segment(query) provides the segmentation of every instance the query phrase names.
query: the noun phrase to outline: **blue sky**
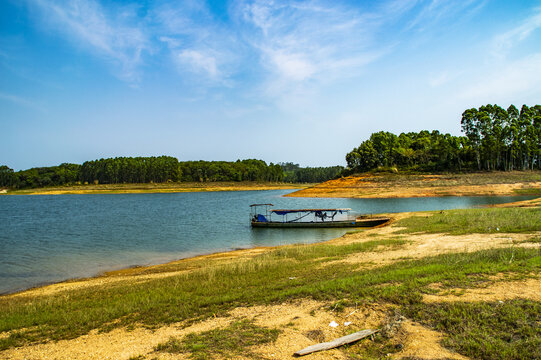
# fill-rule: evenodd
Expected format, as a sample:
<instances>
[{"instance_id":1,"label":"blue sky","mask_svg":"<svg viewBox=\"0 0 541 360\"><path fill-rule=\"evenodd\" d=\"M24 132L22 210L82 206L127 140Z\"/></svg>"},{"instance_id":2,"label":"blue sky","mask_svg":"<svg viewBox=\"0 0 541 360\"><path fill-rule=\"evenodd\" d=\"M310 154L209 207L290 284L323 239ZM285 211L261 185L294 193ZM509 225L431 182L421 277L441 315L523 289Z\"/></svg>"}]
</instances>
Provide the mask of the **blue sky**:
<instances>
[{"instance_id":1,"label":"blue sky","mask_svg":"<svg viewBox=\"0 0 541 360\"><path fill-rule=\"evenodd\" d=\"M493 102L502 106L541 103L541 1L440 0L364 1L192 1L0 0L0 163L17 170L66 162L80 163L101 157L171 155L183 160L229 160L256 158L271 162L293 161L304 166L345 165L344 155L376 131L404 132L434 129L460 135L460 117L463 110Z\"/></svg>"}]
</instances>

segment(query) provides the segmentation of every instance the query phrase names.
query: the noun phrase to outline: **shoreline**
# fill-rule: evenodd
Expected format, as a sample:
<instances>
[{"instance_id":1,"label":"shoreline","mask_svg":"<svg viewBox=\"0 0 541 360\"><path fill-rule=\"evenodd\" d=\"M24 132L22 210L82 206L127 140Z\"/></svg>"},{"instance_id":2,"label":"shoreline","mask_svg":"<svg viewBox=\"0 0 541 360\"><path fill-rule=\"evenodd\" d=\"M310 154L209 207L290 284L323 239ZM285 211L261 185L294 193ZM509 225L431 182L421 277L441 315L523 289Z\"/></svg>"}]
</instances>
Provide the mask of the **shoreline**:
<instances>
[{"instance_id":1,"label":"shoreline","mask_svg":"<svg viewBox=\"0 0 541 360\"><path fill-rule=\"evenodd\" d=\"M278 249L290 246L295 246L300 244L283 244L285 245L267 246L260 246L222 251L218 251L205 254L194 255L160 263L148 265L143 265L135 264L113 270L107 270L88 277L66 279L62 281L47 283L30 287L26 289L13 291L0 294L0 298L23 296L34 296L49 290L53 292L66 290L69 288L76 288L78 284L86 284L86 286L99 285L110 280L112 282L125 280L132 277L143 276L147 273L161 270L184 263L205 261L210 260L233 260L241 258L248 258ZM391 216L391 220L387 225L368 228L354 228L346 229L345 234L339 237L315 243L305 244L308 246L319 244L329 244L338 242L349 234L383 228L392 228L393 223L405 217L416 216L430 211L417 211L413 212L385 213L377 215ZM501 204L484 205L483 208L514 207L533 207L541 205L541 197L537 197L533 199ZM169 274L166 270L162 274Z\"/></svg>"},{"instance_id":2,"label":"shoreline","mask_svg":"<svg viewBox=\"0 0 541 360\"><path fill-rule=\"evenodd\" d=\"M87 277L73 278L60 281L47 282L21 290L17 290L10 292L0 293L0 299L5 298L31 295L32 296L39 295L32 293L48 292L45 290L52 290L52 292L67 290L69 288L79 287L75 285L82 283L92 286L91 282L101 283L101 280L114 279L121 281L128 277L142 276L149 271L159 270L166 267L177 265L183 262L194 262L212 259L232 259L241 257L250 254L254 256L265 252L274 250L280 247L296 244L287 244L289 245L265 246L260 246L249 248L226 250L203 254L189 256L168 261L161 263L146 265L141 265L135 264L113 270L106 270ZM319 243L325 243L336 239L331 239Z\"/></svg>"},{"instance_id":3,"label":"shoreline","mask_svg":"<svg viewBox=\"0 0 541 360\"><path fill-rule=\"evenodd\" d=\"M2 195L75 195L98 194L130 194L165 193L202 192L227 191L245 191L301 189L305 188L314 184L296 184L276 183L244 182L237 183L231 182L218 182L214 183L160 183L138 184L110 184L88 185L81 185L66 187L55 187L14 190L2 193Z\"/></svg>"},{"instance_id":4,"label":"shoreline","mask_svg":"<svg viewBox=\"0 0 541 360\"><path fill-rule=\"evenodd\" d=\"M354 175L332 180L296 191L286 195L286 197L342 198L401 198L424 197L471 196L503 196L524 195L541 196L541 171L525 172L494 172L463 174L422 174L418 175L402 174L364 174Z\"/></svg>"}]
</instances>

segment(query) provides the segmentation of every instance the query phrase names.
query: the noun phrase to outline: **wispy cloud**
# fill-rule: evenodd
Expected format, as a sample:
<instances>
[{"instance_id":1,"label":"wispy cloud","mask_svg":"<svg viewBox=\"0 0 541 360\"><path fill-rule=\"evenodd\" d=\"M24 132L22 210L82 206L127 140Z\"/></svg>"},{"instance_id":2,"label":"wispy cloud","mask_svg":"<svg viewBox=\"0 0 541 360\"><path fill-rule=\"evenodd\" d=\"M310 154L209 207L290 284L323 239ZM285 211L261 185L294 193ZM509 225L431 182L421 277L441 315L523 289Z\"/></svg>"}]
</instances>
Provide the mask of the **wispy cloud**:
<instances>
[{"instance_id":1,"label":"wispy cloud","mask_svg":"<svg viewBox=\"0 0 541 360\"><path fill-rule=\"evenodd\" d=\"M42 24L46 25L77 44L114 63L118 66L117 72L118 76L131 82L136 82L138 78L137 68L141 63L142 52L150 50L150 43L136 14L137 7L124 6L120 8L116 8L112 11L104 8L97 0L71 0L63 1L41 0L28 1L31 8L38 11Z\"/></svg>"},{"instance_id":2,"label":"wispy cloud","mask_svg":"<svg viewBox=\"0 0 541 360\"><path fill-rule=\"evenodd\" d=\"M493 56L500 58L506 56L508 52L517 44L527 39L530 35L541 27L541 8L536 8L532 16L528 17L522 21L519 25L512 29L496 36L493 41Z\"/></svg>"},{"instance_id":3,"label":"wispy cloud","mask_svg":"<svg viewBox=\"0 0 541 360\"><path fill-rule=\"evenodd\" d=\"M233 53L235 42L231 35L231 30L215 20L203 2L187 1L177 4L166 4L153 9L152 21L160 35L159 40L167 45L174 63L181 74L194 73L205 78L210 81L222 84L226 82L232 71L236 57Z\"/></svg>"},{"instance_id":4,"label":"wispy cloud","mask_svg":"<svg viewBox=\"0 0 541 360\"><path fill-rule=\"evenodd\" d=\"M11 94L5 93L0 92L0 100L4 100L19 105L23 107L29 108L40 111L40 112L44 112L44 110L42 106L38 104L34 101L26 98Z\"/></svg>"},{"instance_id":5,"label":"wispy cloud","mask_svg":"<svg viewBox=\"0 0 541 360\"><path fill-rule=\"evenodd\" d=\"M195 72L203 72L212 78L219 76L218 71L216 57L202 52L197 50L187 49L179 52L178 57L179 61L188 65Z\"/></svg>"},{"instance_id":6,"label":"wispy cloud","mask_svg":"<svg viewBox=\"0 0 541 360\"><path fill-rule=\"evenodd\" d=\"M374 46L374 31L377 26L371 14L364 14L355 8L330 2L309 1L301 2L256 0L241 2L232 10L243 26L244 39L259 55L261 64L269 73L268 89L281 93L286 88L297 89L305 83L320 84L357 75L365 65L380 57L386 50L379 46Z\"/></svg>"},{"instance_id":7,"label":"wispy cloud","mask_svg":"<svg viewBox=\"0 0 541 360\"><path fill-rule=\"evenodd\" d=\"M522 59L510 62L489 72L482 75L474 81L472 85L468 87L462 92L460 97L466 99L485 99L490 102L505 101L510 101L507 99L526 99L532 97L537 98L541 90L541 53L529 56Z\"/></svg>"},{"instance_id":8,"label":"wispy cloud","mask_svg":"<svg viewBox=\"0 0 541 360\"><path fill-rule=\"evenodd\" d=\"M444 71L437 74L432 74L428 79L428 83L430 87L434 88L439 87L449 82L454 76L455 75L451 75L448 71Z\"/></svg>"},{"instance_id":9,"label":"wispy cloud","mask_svg":"<svg viewBox=\"0 0 541 360\"><path fill-rule=\"evenodd\" d=\"M486 5L487 0L419 0L406 2L413 6L409 9L413 10L411 14L413 18L406 24L406 29L414 29L418 31L426 31L436 25L441 29L446 28L442 26L447 22L455 23L462 21L473 15Z\"/></svg>"},{"instance_id":10,"label":"wispy cloud","mask_svg":"<svg viewBox=\"0 0 541 360\"><path fill-rule=\"evenodd\" d=\"M267 88L282 94L288 88L297 91L305 84L312 86L359 76L365 70L366 66L393 52L395 47L403 40L400 36L392 36L383 42L381 38L382 34L388 34L391 29L396 29L397 34L424 31L443 23L470 16L485 5L486 0L448 1L438 0L425 1L421 0L406 0L382 2L368 8L335 1L293 1L267 0L246 0L238 3L233 12L246 26L244 32L246 41L259 52L262 66L271 74Z\"/></svg>"},{"instance_id":11,"label":"wispy cloud","mask_svg":"<svg viewBox=\"0 0 541 360\"><path fill-rule=\"evenodd\" d=\"M525 47L519 47L520 44L538 38L541 27L541 7L531 9L530 15L520 20L511 28L494 36L489 42L492 47L488 53L485 61L486 67L477 73L476 81L472 81L472 85L466 88L462 93L462 97L467 99L482 98L493 102L498 100L509 101L508 99L519 99L536 98L541 91L541 48L533 46Z\"/></svg>"},{"instance_id":12,"label":"wispy cloud","mask_svg":"<svg viewBox=\"0 0 541 360\"><path fill-rule=\"evenodd\" d=\"M111 5L99 0L26 0L30 8L38 11L42 23L93 54L114 64L116 76L136 85L143 70L145 55L167 57L181 77L198 86L231 86L236 75L254 73L268 94L281 94L290 91L306 94L311 88L359 76L371 64L394 51L397 44L404 40L401 36L389 35L391 29L406 33L427 30L440 24L472 14L483 6L487 0L392 0L366 6L345 2L326 0L291 1L281 0L242 0L231 2L229 20L218 20L206 3L194 0L150 3L144 7L132 4ZM501 43L523 38L540 26L541 16L539 12L522 26L501 36ZM432 80L434 86L448 79L440 78Z\"/></svg>"}]
</instances>

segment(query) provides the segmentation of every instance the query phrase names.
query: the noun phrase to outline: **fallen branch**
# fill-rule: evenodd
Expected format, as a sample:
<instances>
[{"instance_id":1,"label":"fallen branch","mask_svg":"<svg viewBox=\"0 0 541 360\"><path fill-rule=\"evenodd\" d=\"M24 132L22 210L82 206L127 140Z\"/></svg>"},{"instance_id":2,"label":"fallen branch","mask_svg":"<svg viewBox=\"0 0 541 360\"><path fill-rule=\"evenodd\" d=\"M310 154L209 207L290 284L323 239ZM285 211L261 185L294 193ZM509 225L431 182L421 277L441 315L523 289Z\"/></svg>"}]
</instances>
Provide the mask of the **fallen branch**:
<instances>
[{"instance_id":1,"label":"fallen branch","mask_svg":"<svg viewBox=\"0 0 541 360\"><path fill-rule=\"evenodd\" d=\"M375 330L367 329L345 336L341 337L330 342L326 342L313 345L301 350L293 354L296 356L301 356L309 354L315 352L319 351L332 349L340 346L354 342L378 332L380 330Z\"/></svg>"}]
</instances>

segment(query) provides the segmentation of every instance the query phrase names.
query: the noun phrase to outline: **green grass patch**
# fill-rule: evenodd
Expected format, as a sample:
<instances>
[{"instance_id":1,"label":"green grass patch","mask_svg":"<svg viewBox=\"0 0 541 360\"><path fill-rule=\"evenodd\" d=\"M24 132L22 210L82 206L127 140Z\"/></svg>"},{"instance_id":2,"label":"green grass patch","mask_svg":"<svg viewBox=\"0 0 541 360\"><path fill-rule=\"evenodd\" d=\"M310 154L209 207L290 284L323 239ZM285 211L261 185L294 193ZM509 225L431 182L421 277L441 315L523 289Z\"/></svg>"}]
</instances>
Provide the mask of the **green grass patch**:
<instances>
[{"instance_id":1,"label":"green grass patch","mask_svg":"<svg viewBox=\"0 0 541 360\"><path fill-rule=\"evenodd\" d=\"M151 328L183 321L192 321L226 313L234 307L278 303L294 299L309 298L333 302L339 306L349 303L392 303L402 306L419 304L429 284L436 283L451 287L474 287L490 281L490 276L501 273L536 273L541 269L541 250L517 248L487 250L474 253L447 254L423 259L403 261L367 271L353 269L350 264L334 261L348 255L403 244L397 239L338 246L326 244L284 247L257 257L214 266L205 266L183 274L139 283L110 285L88 289L83 289L32 298L18 297L0 297L0 332L11 331L11 335L0 339L0 349L44 341L75 338L94 329L108 330L124 326L145 326Z\"/></svg>"},{"instance_id":2,"label":"green grass patch","mask_svg":"<svg viewBox=\"0 0 541 360\"><path fill-rule=\"evenodd\" d=\"M387 246L400 246L401 241L383 240L350 245L336 246L326 244L290 246L281 248L258 257L212 266L210 262L201 262L199 268L171 277L129 284L120 283L88 289L83 289L37 297L0 297L0 332L12 331L10 336L0 339L0 349L23 345L32 342L75 338L95 329L106 331L116 327L140 324L151 328L165 324L223 314L232 308L245 304L259 304L285 300L315 290L301 288L308 284L316 284L323 279L331 279L337 276L345 276L350 273L345 265L319 266L319 264L356 252L369 251ZM180 263L180 269L185 270L187 265Z\"/></svg>"},{"instance_id":3,"label":"green grass patch","mask_svg":"<svg viewBox=\"0 0 541 360\"><path fill-rule=\"evenodd\" d=\"M527 188L515 189L512 191L518 195L541 195L541 188L537 187L529 187Z\"/></svg>"},{"instance_id":4,"label":"green grass patch","mask_svg":"<svg viewBox=\"0 0 541 360\"><path fill-rule=\"evenodd\" d=\"M416 232L433 233L447 233L455 235L474 233L492 233L503 232L512 233L541 231L541 208L485 208L483 209L470 209L450 210L431 213L430 216L414 216L400 220L396 224L396 226L405 227L400 233L412 233Z\"/></svg>"},{"instance_id":5,"label":"green grass patch","mask_svg":"<svg viewBox=\"0 0 541 360\"><path fill-rule=\"evenodd\" d=\"M406 315L447 335L443 341L443 345L471 358L480 359L541 359L541 303L523 300L512 301L491 303L485 302L464 303L422 304L408 307L405 311Z\"/></svg>"},{"instance_id":6,"label":"green grass patch","mask_svg":"<svg viewBox=\"0 0 541 360\"><path fill-rule=\"evenodd\" d=\"M189 353L191 359L202 360L212 359L218 356L225 358L234 358L242 355L242 356L254 359L262 359L262 357L255 353L249 348L259 345L275 342L281 331L277 329L271 329L255 325L252 321L242 320L231 324L227 327L222 329L215 329L199 333L193 333L186 335L183 339L171 338L165 343L159 345L154 349L159 352L178 353Z\"/></svg>"},{"instance_id":7,"label":"green grass patch","mask_svg":"<svg viewBox=\"0 0 541 360\"><path fill-rule=\"evenodd\" d=\"M404 239L397 237L395 238L369 241L344 245L336 245L322 244L289 246L280 248L269 254L270 257L277 259L293 259L301 261L309 261L334 260L354 253L384 250L388 250L399 247L407 243Z\"/></svg>"}]
</instances>

